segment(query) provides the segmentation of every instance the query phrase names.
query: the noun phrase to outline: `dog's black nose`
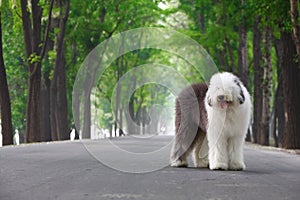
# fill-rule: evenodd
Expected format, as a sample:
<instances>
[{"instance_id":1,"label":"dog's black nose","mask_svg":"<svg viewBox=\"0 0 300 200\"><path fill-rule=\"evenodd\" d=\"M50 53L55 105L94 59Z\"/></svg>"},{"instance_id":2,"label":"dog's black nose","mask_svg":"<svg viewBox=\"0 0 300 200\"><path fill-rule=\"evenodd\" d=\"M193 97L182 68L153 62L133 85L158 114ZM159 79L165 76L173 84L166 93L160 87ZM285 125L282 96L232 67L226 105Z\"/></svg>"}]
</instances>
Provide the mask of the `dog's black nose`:
<instances>
[{"instance_id":1,"label":"dog's black nose","mask_svg":"<svg viewBox=\"0 0 300 200\"><path fill-rule=\"evenodd\" d=\"M225 98L225 96L223 95L219 95L218 98L219 101L223 101Z\"/></svg>"}]
</instances>

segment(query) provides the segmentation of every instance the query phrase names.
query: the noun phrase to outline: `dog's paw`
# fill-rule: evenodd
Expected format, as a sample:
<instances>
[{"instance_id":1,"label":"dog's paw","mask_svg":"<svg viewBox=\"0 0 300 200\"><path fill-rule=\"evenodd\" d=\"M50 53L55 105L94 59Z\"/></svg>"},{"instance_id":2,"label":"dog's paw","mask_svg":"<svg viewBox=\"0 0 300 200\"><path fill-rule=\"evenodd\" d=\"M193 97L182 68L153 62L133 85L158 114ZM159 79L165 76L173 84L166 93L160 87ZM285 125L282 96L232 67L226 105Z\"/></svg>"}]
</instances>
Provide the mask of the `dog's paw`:
<instances>
[{"instance_id":1,"label":"dog's paw","mask_svg":"<svg viewBox=\"0 0 300 200\"><path fill-rule=\"evenodd\" d=\"M208 168L209 164L209 163L208 159L200 159L196 162L194 162L195 167L200 168Z\"/></svg>"},{"instance_id":2,"label":"dog's paw","mask_svg":"<svg viewBox=\"0 0 300 200\"><path fill-rule=\"evenodd\" d=\"M240 171L245 170L246 167L244 163L242 162L231 162L229 165L229 169L232 170Z\"/></svg>"},{"instance_id":3,"label":"dog's paw","mask_svg":"<svg viewBox=\"0 0 300 200\"><path fill-rule=\"evenodd\" d=\"M211 164L210 162L209 167L211 170L228 170L228 165L225 163L213 163Z\"/></svg>"},{"instance_id":4,"label":"dog's paw","mask_svg":"<svg viewBox=\"0 0 300 200\"><path fill-rule=\"evenodd\" d=\"M187 161L178 159L176 160L171 162L170 165L170 166L175 167L187 167L188 165Z\"/></svg>"}]
</instances>

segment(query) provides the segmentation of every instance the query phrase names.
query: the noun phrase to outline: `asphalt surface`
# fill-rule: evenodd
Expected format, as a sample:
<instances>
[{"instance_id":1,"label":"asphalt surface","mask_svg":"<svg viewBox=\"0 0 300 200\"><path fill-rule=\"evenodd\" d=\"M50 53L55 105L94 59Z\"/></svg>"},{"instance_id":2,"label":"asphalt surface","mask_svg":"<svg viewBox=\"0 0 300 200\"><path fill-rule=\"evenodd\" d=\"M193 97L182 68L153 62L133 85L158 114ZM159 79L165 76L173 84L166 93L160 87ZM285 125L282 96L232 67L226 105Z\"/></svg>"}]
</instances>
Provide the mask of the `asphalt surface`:
<instances>
[{"instance_id":1,"label":"asphalt surface","mask_svg":"<svg viewBox=\"0 0 300 200\"><path fill-rule=\"evenodd\" d=\"M251 145L245 146L245 160L247 168L245 171L213 171L193 167L185 168L173 168L168 166L168 152L170 148L171 137L156 137L154 138L121 138L110 140L91 140L71 142L58 142L5 147L0 148L0 200L40 200L49 199L73 200L82 199L87 200L118 199L169 200L186 199L229 200L234 199L277 200L288 199L295 200L300 198L300 155L279 151L262 149Z\"/></svg>"}]
</instances>

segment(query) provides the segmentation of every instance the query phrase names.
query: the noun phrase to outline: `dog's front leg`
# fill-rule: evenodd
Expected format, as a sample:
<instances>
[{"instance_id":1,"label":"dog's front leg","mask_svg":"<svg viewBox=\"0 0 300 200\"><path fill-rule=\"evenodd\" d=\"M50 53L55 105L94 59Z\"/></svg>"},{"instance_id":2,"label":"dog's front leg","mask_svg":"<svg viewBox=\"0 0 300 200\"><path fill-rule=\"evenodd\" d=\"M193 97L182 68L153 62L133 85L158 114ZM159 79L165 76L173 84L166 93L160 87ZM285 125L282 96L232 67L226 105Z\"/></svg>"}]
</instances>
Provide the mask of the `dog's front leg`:
<instances>
[{"instance_id":1,"label":"dog's front leg","mask_svg":"<svg viewBox=\"0 0 300 200\"><path fill-rule=\"evenodd\" d=\"M227 138L223 137L222 134L209 134L209 130L208 132L208 136L209 154L209 168L212 170L227 170L228 168L228 162L227 143Z\"/></svg>"},{"instance_id":2,"label":"dog's front leg","mask_svg":"<svg viewBox=\"0 0 300 200\"><path fill-rule=\"evenodd\" d=\"M243 155L243 151L244 137L238 136L237 136L230 138L228 141L228 147L229 165L229 169L234 170L244 170L245 168L244 160Z\"/></svg>"}]
</instances>

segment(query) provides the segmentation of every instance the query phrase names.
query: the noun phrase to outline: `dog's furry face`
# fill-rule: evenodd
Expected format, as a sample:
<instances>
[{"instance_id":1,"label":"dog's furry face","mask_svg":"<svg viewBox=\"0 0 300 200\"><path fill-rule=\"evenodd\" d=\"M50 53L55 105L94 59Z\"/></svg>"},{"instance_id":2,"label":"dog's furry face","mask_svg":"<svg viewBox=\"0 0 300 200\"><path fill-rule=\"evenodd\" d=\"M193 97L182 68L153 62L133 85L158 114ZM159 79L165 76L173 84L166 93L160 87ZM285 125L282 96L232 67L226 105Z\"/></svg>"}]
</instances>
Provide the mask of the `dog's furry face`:
<instances>
[{"instance_id":1,"label":"dog's furry face","mask_svg":"<svg viewBox=\"0 0 300 200\"><path fill-rule=\"evenodd\" d=\"M222 110L226 109L231 106L236 106L244 103L245 99L244 93L242 88L243 86L239 79L231 73L225 73L220 73L216 74L211 78L209 86L209 89L207 93L207 98L206 100L208 105Z\"/></svg>"}]
</instances>

